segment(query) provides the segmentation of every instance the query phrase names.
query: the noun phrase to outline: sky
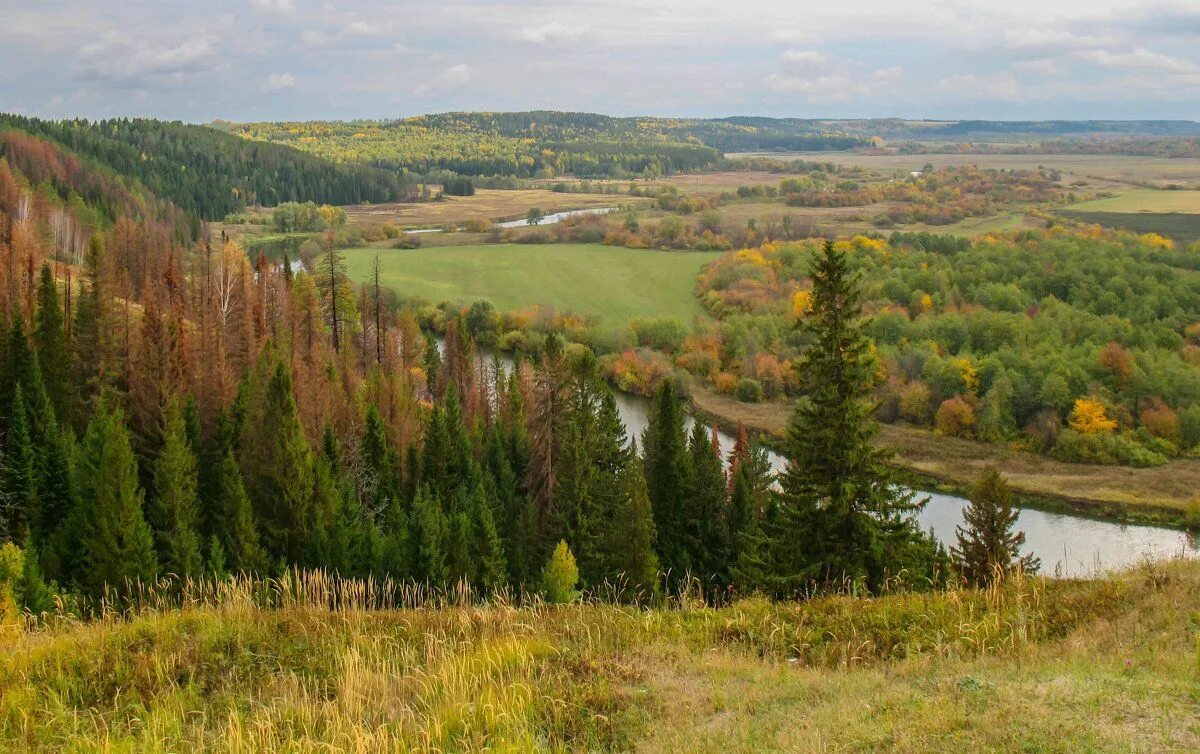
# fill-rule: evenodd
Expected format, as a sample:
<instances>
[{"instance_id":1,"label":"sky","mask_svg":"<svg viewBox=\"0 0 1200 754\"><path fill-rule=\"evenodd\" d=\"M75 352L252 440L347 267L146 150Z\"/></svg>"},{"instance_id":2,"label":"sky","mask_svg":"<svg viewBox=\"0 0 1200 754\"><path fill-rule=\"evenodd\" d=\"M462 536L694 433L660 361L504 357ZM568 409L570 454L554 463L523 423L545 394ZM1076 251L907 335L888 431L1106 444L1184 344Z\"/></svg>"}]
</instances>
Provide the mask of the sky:
<instances>
[{"instance_id":1,"label":"sky","mask_svg":"<svg viewBox=\"0 0 1200 754\"><path fill-rule=\"evenodd\" d=\"M395 0L208 0L0 0L0 110L54 118L142 115L190 122L386 118L447 111L555 109L625 115L1037 119L1200 119L1200 0L821 0Z\"/></svg>"}]
</instances>

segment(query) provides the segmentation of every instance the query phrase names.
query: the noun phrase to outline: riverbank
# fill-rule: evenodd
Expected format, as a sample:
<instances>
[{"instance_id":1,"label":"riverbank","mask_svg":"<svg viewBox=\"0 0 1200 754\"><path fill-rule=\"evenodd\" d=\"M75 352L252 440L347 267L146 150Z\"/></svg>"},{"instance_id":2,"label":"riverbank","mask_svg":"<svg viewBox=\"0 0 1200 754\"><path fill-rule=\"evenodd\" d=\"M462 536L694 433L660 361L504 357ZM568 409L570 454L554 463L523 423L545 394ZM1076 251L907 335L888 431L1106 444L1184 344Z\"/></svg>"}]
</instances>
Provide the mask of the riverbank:
<instances>
[{"instance_id":1,"label":"riverbank","mask_svg":"<svg viewBox=\"0 0 1200 754\"><path fill-rule=\"evenodd\" d=\"M895 464L913 485L963 495L986 468L993 467L1002 472L1025 506L1067 511L1124 522L1183 526L1188 518L1196 515L1197 493L1200 488L1200 459L1175 459L1160 467L1142 469L1067 463L990 443L941 436L909 425L881 425L880 442L896 451ZM691 397L694 408L726 431L732 431L740 420L748 429L776 442L784 436L792 406L782 403L748 404L710 390L696 389Z\"/></svg>"}]
</instances>

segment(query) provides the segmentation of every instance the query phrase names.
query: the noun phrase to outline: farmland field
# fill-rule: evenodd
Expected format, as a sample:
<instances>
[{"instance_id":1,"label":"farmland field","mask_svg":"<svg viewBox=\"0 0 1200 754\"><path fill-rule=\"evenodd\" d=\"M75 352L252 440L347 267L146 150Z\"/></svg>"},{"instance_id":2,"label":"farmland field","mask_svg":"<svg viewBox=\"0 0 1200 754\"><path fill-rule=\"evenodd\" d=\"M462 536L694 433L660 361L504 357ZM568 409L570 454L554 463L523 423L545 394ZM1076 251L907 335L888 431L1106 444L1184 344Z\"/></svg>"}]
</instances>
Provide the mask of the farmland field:
<instances>
[{"instance_id":1,"label":"farmland field","mask_svg":"<svg viewBox=\"0 0 1200 754\"><path fill-rule=\"evenodd\" d=\"M741 153L729 157L765 156L782 160L799 159L827 162L878 171L884 175L899 170L920 170L927 164L937 168L966 165L1009 170L1034 169L1042 166L1061 170L1070 180L1087 179L1094 181L1120 183L1138 182L1159 185L1177 184L1193 186L1200 185L1200 158L1168 158L1119 155L1060 154L866 154L854 152L829 152L771 153Z\"/></svg>"},{"instance_id":2,"label":"farmland field","mask_svg":"<svg viewBox=\"0 0 1200 754\"><path fill-rule=\"evenodd\" d=\"M515 310L540 305L597 318L606 325L621 325L635 318L672 318L686 324L694 318L707 316L692 293L696 275L704 264L720 255L716 252L662 251L629 249L585 244L553 244L549 245L502 245L443 247L414 250L345 249L344 253L350 278L359 283L368 279L375 256L380 254L383 284L403 295L422 297L434 302L449 301L465 304L485 298L502 310Z\"/></svg>"},{"instance_id":3,"label":"farmland field","mask_svg":"<svg viewBox=\"0 0 1200 754\"><path fill-rule=\"evenodd\" d=\"M1148 189L1138 189L1118 192L1115 196L1077 203L1064 208L1069 211L1117 213L1173 213L1200 214L1200 191L1168 191Z\"/></svg>"}]
</instances>

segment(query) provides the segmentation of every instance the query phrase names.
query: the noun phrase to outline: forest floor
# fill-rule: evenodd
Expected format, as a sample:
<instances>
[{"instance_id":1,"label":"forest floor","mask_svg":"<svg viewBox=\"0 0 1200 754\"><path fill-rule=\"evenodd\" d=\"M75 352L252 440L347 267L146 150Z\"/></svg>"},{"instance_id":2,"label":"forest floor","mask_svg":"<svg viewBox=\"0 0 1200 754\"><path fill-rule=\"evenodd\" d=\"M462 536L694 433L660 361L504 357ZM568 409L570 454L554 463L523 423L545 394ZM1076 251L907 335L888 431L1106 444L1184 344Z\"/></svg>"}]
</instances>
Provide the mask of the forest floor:
<instances>
[{"instance_id":1,"label":"forest floor","mask_svg":"<svg viewBox=\"0 0 1200 754\"><path fill-rule=\"evenodd\" d=\"M756 752L763 751L1196 751L1200 746L1198 631L1200 627L1200 563L1170 561L1090 581L1020 578L988 591L900 592L869 599L842 595L789 604L747 599L717 610L686 602L651 609L595 604L565 606L474 604L381 609L367 590L314 574L293 587L255 583L185 597L183 610L165 607L25 632L15 626L0 635L0 749L30 751L644 751ZM263 592L274 594L275 607L259 607Z\"/></svg>"},{"instance_id":2,"label":"forest floor","mask_svg":"<svg viewBox=\"0 0 1200 754\"><path fill-rule=\"evenodd\" d=\"M1160 467L1140 468L1067 463L999 444L936 435L928 430L903 424L881 425L879 443L896 450L895 465L921 480L960 494L971 487L985 468L999 469L1018 495L1034 503L1063 507L1119 520L1179 524L1186 515L1196 513L1200 478L1200 459L1175 459ZM697 388L691 397L696 408L724 428L732 428L740 421L748 428L778 440L784 436L793 406L777 401L749 404L711 390Z\"/></svg>"}]
</instances>

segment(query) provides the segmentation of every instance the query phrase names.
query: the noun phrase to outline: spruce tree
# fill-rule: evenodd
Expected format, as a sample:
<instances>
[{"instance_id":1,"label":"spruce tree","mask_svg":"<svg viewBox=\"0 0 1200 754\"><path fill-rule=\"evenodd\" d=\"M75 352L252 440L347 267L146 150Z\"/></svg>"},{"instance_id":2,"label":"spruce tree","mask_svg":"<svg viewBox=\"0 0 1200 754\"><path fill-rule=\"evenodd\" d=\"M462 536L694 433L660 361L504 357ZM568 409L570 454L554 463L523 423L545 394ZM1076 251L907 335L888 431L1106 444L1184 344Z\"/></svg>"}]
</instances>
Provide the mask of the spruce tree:
<instances>
[{"instance_id":1,"label":"spruce tree","mask_svg":"<svg viewBox=\"0 0 1200 754\"><path fill-rule=\"evenodd\" d=\"M715 437L701 420L696 420L688 444L689 464L689 476L687 480L684 531L693 574L714 594L728 584L729 536L727 514L727 482Z\"/></svg>"},{"instance_id":2,"label":"spruce tree","mask_svg":"<svg viewBox=\"0 0 1200 754\"><path fill-rule=\"evenodd\" d=\"M503 585L507 576L507 566L502 545L492 512L492 505L484 487L481 483L476 488L471 500L473 533L472 558L476 566L476 585L486 590L494 590Z\"/></svg>"},{"instance_id":3,"label":"spruce tree","mask_svg":"<svg viewBox=\"0 0 1200 754\"><path fill-rule=\"evenodd\" d=\"M157 572L153 533L143 515L142 492L138 485L137 466L121 410L110 407L110 399L102 399L98 403L81 444L78 461L80 546L83 558L83 567L78 575L80 586L93 597L101 597L106 586L121 593L133 582L152 582Z\"/></svg>"},{"instance_id":4,"label":"spruce tree","mask_svg":"<svg viewBox=\"0 0 1200 754\"><path fill-rule=\"evenodd\" d=\"M255 509L261 541L271 561L283 560L290 564L305 563L310 553L315 485L313 456L301 425L289 371L282 363L276 363L260 407L252 413L253 419L242 428L239 442L244 484Z\"/></svg>"},{"instance_id":5,"label":"spruce tree","mask_svg":"<svg viewBox=\"0 0 1200 754\"><path fill-rule=\"evenodd\" d=\"M421 487L414 500L413 510L410 522L411 538L415 555L413 562L413 575L416 580L434 586L444 586L449 580L446 549L448 542L448 524L440 503L433 496L426 487Z\"/></svg>"},{"instance_id":6,"label":"spruce tree","mask_svg":"<svg viewBox=\"0 0 1200 754\"><path fill-rule=\"evenodd\" d=\"M657 552L662 569L667 573L672 588L677 585L691 567L685 533L686 486L689 475L687 447L683 415L674 387L669 380L664 380L656 392L648 424L643 437L644 468L647 490L652 507L657 538Z\"/></svg>"},{"instance_id":7,"label":"spruce tree","mask_svg":"<svg viewBox=\"0 0 1200 754\"><path fill-rule=\"evenodd\" d=\"M0 542L10 541L21 547L27 546L30 536L31 522L35 519L37 498L35 467L35 454L21 385L17 384L12 398L4 453L0 460Z\"/></svg>"},{"instance_id":8,"label":"spruce tree","mask_svg":"<svg viewBox=\"0 0 1200 754\"><path fill-rule=\"evenodd\" d=\"M181 411L177 405L168 409L164 430L163 445L154 467L153 493L147 512L147 518L155 534L159 566L164 573L170 573L182 578L199 576L203 570L203 559L201 553L201 541L198 531L197 463L186 436L186 429Z\"/></svg>"},{"instance_id":9,"label":"spruce tree","mask_svg":"<svg viewBox=\"0 0 1200 754\"><path fill-rule=\"evenodd\" d=\"M964 509L965 526L956 527L957 544L951 548L951 554L958 569L966 581L974 585L986 585L1019 569L1027 573L1035 573L1040 567L1040 561L1031 554L1023 556L1019 553L1025 540L1025 533L1014 530L1020 511L1013 507L1011 488L996 469L986 469L971 490L969 505Z\"/></svg>"},{"instance_id":10,"label":"spruce tree","mask_svg":"<svg viewBox=\"0 0 1200 754\"><path fill-rule=\"evenodd\" d=\"M872 394L878 373L872 345L867 335L857 283L844 251L828 241L816 256L812 271L812 306L803 328L810 339L798 367L803 392L790 421L786 442L787 468L782 477L778 526L767 532L773 542L769 557L772 567L769 589L783 595L798 592L813 584L840 584L844 580L862 583L871 590L881 588L888 577L906 571L915 580L933 577L937 560L935 542L916 527L911 518L925 503L895 483L886 462L887 453L871 445L877 431Z\"/></svg>"},{"instance_id":11,"label":"spruce tree","mask_svg":"<svg viewBox=\"0 0 1200 754\"><path fill-rule=\"evenodd\" d=\"M659 565L655 550L655 534L652 508L648 496L640 459L630 452L622 478L622 494L611 516L605 520L604 538L605 544L604 577L620 587L621 596L626 599L645 600L656 592Z\"/></svg>"},{"instance_id":12,"label":"spruce tree","mask_svg":"<svg viewBox=\"0 0 1200 754\"><path fill-rule=\"evenodd\" d=\"M70 389L70 365L65 332L64 316L60 305L57 286L48 263L42 266L39 280L37 309L34 336L38 362L46 390L54 409L57 421L69 425Z\"/></svg>"},{"instance_id":13,"label":"spruce tree","mask_svg":"<svg viewBox=\"0 0 1200 754\"><path fill-rule=\"evenodd\" d=\"M241 472L232 447L227 446L221 452L211 474L210 504L213 515L211 529L212 537L220 546L226 566L230 572L249 574L266 572L268 561L261 545L250 500L243 484Z\"/></svg>"}]
</instances>

